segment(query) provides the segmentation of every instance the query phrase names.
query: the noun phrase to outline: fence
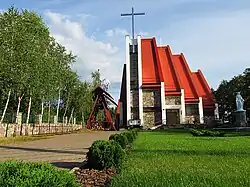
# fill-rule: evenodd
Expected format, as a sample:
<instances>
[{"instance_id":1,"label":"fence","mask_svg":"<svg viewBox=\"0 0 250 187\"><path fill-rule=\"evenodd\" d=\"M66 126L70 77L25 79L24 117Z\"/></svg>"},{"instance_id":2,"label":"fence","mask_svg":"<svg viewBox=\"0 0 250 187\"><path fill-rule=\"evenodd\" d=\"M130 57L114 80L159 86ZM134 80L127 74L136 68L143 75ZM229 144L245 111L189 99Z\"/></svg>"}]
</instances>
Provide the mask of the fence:
<instances>
[{"instance_id":1,"label":"fence","mask_svg":"<svg viewBox=\"0 0 250 187\"><path fill-rule=\"evenodd\" d=\"M4 124L0 124L0 137L3 136L8 137L12 136L25 135L33 135L52 134L58 134L71 133L75 131L77 131L83 128L83 125L75 124L62 124L64 123L52 124L45 123L39 124L28 124L30 125L22 124L24 125L16 124L10 124L6 123Z\"/></svg>"}]
</instances>

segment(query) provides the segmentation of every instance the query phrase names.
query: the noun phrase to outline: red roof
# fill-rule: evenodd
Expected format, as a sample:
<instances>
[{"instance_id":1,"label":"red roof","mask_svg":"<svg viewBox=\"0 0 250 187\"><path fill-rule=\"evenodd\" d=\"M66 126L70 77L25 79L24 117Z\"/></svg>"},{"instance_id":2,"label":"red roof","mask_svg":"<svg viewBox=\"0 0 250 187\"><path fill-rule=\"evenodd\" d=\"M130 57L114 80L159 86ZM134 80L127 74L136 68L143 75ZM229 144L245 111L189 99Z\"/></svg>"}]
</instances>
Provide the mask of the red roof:
<instances>
[{"instance_id":1,"label":"red roof","mask_svg":"<svg viewBox=\"0 0 250 187\"><path fill-rule=\"evenodd\" d=\"M153 39L143 39L142 46L142 67L143 71L142 78L143 83L160 83L162 80L162 75L161 68L159 62L158 64L159 60L158 52L156 44L154 37Z\"/></svg>"},{"instance_id":2,"label":"red roof","mask_svg":"<svg viewBox=\"0 0 250 187\"><path fill-rule=\"evenodd\" d=\"M173 55L169 46L157 47L155 38L149 39L142 39L142 82L144 87L151 85L152 86L159 85L163 81L165 85L165 95L180 95L182 89L184 89L185 97L185 102L197 102L199 97L203 97L203 105L214 105L214 99L210 88L205 78L200 70L196 72L191 72L187 62L183 54L179 54Z\"/></svg>"}]
</instances>

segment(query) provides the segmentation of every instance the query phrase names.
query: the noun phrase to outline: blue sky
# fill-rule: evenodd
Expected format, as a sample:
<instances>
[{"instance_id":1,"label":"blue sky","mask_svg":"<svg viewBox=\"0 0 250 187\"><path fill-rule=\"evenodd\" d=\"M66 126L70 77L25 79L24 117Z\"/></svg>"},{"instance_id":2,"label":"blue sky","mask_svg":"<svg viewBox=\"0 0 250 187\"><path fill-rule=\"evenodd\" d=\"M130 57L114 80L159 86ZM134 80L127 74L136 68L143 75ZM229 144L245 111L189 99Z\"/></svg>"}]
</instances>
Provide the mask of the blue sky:
<instances>
[{"instance_id":1,"label":"blue sky","mask_svg":"<svg viewBox=\"0 0 250 187\"><path fill-rule=\"evenodd\" d=\"M136 18L136 34L140 33L144 38L155 36L159 45L170 45L174 53L184 53L191 69L194 71L201 69L208 81L211 87L217 88L222 79L229 79L235 75L242 73L246 67L250 67L250 60L248 56L250 47L250 0L1 0L0 9L4 10L13 5L18 8L23 8L35 11L42 16L45 22L49 25L51 33L58 41L78 56L78 58L74 68L83 79L89 79L90 72L99 68L103 76L111 81L111 85L110 92L117 100L119 93L122 69L125 58L125 35L130 32L130 25L131 23L129 18L121 18L119 14L130 12L133 5L136 12L145 12L147 16L141 16Z\"/></svg>"}]
</instances>

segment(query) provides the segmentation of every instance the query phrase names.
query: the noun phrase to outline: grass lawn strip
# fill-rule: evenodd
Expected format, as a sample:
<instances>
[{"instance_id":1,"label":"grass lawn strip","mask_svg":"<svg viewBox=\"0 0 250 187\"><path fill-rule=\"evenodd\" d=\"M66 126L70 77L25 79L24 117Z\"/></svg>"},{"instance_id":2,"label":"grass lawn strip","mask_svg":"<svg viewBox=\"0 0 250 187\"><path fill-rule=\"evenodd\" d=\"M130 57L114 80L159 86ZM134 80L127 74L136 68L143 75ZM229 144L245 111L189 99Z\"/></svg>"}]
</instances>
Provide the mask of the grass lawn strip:
<instances>
[{"instance_id":1,"label":"grass lawn strip","mask_svg":"<svg viewBox=\"0 0 250 187\"><path fill-rule=\"evenodd\" d=\"M52 135L37 135L35 136L24 136L8 137L0 137L0 145L4 145L11 144L19 143L29 141L33 141L37 140L44 139L52 138L54 136Z\"/></svg>"},{"instance_id":2,"label":"grass lawn strip","mask_svg":"<svg viewBox=\"0 0 250 187\"><path fill-rule=\"evenodd\" d=\"M177 134L162 132L145 132L140 133L134 144L131 152L125 162L121 172L112 179L112 186L151 186L172 186L176 187L193 186L212 186L221 187L250 186L250 137L193 137L192 135L183 133L181 134Z\"/></svg>"}]
</instances>

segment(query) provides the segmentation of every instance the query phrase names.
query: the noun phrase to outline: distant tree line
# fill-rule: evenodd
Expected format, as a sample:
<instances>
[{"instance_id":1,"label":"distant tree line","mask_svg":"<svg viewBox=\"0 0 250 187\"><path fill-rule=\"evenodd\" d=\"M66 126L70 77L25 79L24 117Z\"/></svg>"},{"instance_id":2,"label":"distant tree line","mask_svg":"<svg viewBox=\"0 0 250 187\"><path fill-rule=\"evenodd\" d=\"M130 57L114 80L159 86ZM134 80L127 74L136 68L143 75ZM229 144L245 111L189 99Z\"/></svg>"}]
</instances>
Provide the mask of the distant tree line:
<instances>
[{"instance_id":1,"label":"distant tree line","mask_svg":"<svg viewBox=\"0 0 250 187\"><path fill-rule=\"evenodd\" d=\"M219 105L219 109L220 115L222 118L227 116L231 114L232 112L236 110L236 102L235 100L236 92L240 92L244 100L244 108L247 112L247 116L250 117L250 68L247 68L243 73L233 77L231 80L223 80L216 91L214 91L214 94Z\"/></svg>"},{"instance_id":2,"label":"distant tree line","mask_svg":"<svg viewBox=\"0 0 250 187\"><path fill-rule=\"evenodd\" d=\"M13 123L17 123L17 117L20 112L23 114L23 123L27 123L35 122L37 115L41 116L44 122L49 122L53 123L53 117L56 116L58 121L62 121L67 116L69 121L75 117L79 123L87 119L91 109L92 101L92 90L101 83L100 72L98 71L92 73L92 82L82 81L75 71L71 68L77 57L71 52L67 51L65 47L58 43L51 35L48 27L43 21L41 17L34 12L26 10L19 10L15 7L11 7L0 14L0 124L4 122Z\"/></svg>"}]
</instances>

